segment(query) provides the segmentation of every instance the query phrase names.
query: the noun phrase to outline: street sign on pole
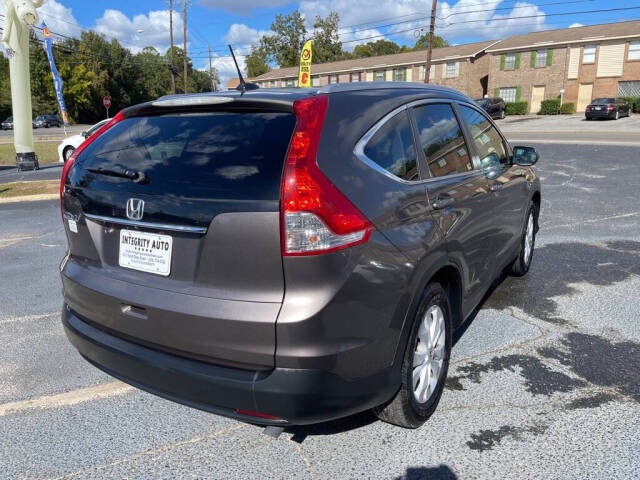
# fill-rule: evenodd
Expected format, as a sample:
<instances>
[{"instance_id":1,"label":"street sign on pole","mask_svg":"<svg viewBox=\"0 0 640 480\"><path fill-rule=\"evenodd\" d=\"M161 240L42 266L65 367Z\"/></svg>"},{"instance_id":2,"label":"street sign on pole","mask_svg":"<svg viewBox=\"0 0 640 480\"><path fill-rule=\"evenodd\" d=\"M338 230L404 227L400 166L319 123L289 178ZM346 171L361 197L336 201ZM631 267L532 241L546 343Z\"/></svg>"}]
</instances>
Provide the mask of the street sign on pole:
<instances>
[{"instance_id":1,"label":"street sign on pole","mask_svg":"<svg viewBox=\"0 0 640 480\"><path fill-rule=\"evenodd\" d=\"M107 96L106 95L103 99L103 104L106 109L107 113L107 118L109 118L109 109L111 105L111 98Z\"/></svg>"}]
</instances>

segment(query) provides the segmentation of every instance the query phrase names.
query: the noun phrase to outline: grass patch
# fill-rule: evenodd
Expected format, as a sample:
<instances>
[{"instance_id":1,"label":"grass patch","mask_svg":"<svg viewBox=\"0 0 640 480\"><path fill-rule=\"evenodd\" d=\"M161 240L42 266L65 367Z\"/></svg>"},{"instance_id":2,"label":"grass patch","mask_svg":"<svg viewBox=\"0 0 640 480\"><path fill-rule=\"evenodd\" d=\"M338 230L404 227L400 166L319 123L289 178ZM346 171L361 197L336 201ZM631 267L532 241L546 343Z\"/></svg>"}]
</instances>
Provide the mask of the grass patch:
<instances>
[{"instance_id":1,"label":"grass patch","mask_svg":"<svg viewBox=\"0 0 640 480\"><path fill-rule=\"evenodd\" d=\"M55 194L59 193L60 184L59 180L43 180L39 181L15 182L0 184L0 198L6 198L44 194Z\"/></svg>"},{"instance_id":2,"label":"grass patch","mask_svg":"<svg viewBox=\"0 0 640 480\"><path fill-rule=\"evenodd\" d=\"M34 144L35 148L35 152L38 157L40 163L49 163L58 161L57 152L57 148L60 142L55 141L53 142L37 142ZM13 143L9 144L0 144L0 165L10 165L15 166L16 162L16 152Z\"/></svg>"}]
</instances>

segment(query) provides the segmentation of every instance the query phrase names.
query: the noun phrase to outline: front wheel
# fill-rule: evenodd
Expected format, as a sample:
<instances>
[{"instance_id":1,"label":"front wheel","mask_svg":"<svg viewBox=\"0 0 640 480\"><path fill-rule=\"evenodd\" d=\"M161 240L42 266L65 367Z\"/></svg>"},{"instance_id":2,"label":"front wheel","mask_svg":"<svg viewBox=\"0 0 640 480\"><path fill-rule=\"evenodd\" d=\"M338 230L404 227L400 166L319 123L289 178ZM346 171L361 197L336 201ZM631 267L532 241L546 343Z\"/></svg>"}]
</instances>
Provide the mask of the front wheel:
<instances>
[{"instance_id":1,"label":"front wheel","mask_svg":"<svg viewBox=\"0 0 640 480\"><path fill-rule=\"evenodd\" d=\"M509 273L514 276L524 276L529 270L532 260L535 244L536 229L537 221L535 204L531 203L528 210L526 219L521 238L521 250L517 257L509 268Z\"/></svg>"},{"instance_id":2,"label":"front wheel","mask_svg":"<svg viewBox=\"0 0 640 480\"><path fill-rule=\"evenodd\" d=\"M452 326L451 311L447 294L439 283L431 283L425 291L415 317L403 360L400 389L389 403L374 409L374 413L382 420L406 428L418 428L433 414L436 409L443 391L449 363L452 341Z\"/></svg>"}]
</instances>

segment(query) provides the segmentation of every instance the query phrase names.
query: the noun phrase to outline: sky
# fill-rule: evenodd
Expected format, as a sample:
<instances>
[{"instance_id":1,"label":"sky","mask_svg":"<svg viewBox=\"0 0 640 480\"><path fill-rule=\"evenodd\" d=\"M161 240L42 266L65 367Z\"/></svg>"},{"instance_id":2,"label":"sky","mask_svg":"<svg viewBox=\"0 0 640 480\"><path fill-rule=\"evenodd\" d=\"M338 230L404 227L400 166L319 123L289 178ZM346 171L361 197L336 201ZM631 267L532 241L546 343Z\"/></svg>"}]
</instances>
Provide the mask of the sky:
<instances>
[{"instance_id":1,"label":"sky","mask_svg":"<svg viewBox=\"0 0 640 480\"><path fill-rule=\"evenodd\" d=\"M187 48L195 67L201 69L208 68L208 45L212 48L214 65L223 82L237 74L225 45L231 42L244 70L243 54L266 32L277 14L287 14L296 9L303 13L309 31L316 15L326 16L332 9L340 15L340 38L345 49L350 50L358 44L383 38L412 46L420 35L427 32L431 0L270 0L189 0L187 12L188 37ZM452 44L503 38L513 35L558 28L640 19L640 2L627 0L449 0L438 2L436 32ZM169 0L112 0L108 2L80 0L46 0L38 12L54 33L70 36L79 36L83 30L92 29L118 41L135 52L149 45L163 52L169 47ZM174 0L174 41L182 46L182 0ZM638 7L632 10L586 13L595 10L616 9ZM0 15L4 13L4 6L0 2Z\"/></svg>"}]
</instances>

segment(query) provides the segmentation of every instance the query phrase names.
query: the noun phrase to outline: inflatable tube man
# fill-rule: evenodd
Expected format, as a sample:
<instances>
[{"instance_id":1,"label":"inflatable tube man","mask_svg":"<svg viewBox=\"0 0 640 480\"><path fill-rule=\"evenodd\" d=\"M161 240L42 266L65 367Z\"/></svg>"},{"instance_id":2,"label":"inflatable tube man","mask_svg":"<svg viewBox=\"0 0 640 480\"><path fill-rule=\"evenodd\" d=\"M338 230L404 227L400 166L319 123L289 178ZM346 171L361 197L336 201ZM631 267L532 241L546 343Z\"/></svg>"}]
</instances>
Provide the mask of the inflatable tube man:
<instances>
[{"instance_id":1,"label":"inflatable tube man","mask_svg":"<svg viewBox=\"0 0 640 480\"><path fill-rule=\"evenodd\" d=\"M37 9L43 4L43 0L4 0L5 12L5 20L2 38L2 44L10 60L10 75L14 129L14 144L17 154L16 162L19 169L26 167L38 168L37 158L34 152L34 145L32 123L32 112L29 65L29 40L30 28L39 22Z\"/></svg>"}]
</instances>

